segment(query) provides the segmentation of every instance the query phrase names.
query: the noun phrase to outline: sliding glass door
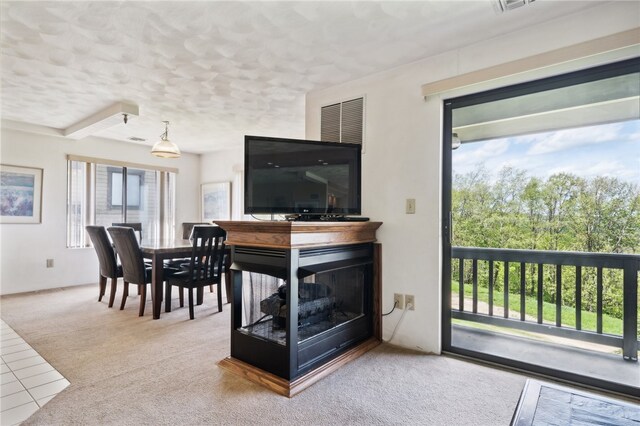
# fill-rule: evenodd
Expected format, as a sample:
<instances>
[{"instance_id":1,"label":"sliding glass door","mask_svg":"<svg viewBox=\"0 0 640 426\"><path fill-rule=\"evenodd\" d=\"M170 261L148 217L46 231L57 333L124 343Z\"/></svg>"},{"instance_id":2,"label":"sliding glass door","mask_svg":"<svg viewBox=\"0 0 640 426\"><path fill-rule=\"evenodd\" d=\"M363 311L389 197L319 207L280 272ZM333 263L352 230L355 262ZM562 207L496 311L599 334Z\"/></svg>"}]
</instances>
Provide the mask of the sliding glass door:
<instances>
[{"instance_id":1,"label":"sliding glass door","mask_svg":"<svg viewBox=\"0 0 640 426\"><path fill-rule=\"evenodd\" d=\"M640 59L635 59L445 101L443 175L444 258L443 347L447 351L621 392L631 393L640 391L640 368L638 364L638 275L640 261Z\"/></svg>"}]
</instances>

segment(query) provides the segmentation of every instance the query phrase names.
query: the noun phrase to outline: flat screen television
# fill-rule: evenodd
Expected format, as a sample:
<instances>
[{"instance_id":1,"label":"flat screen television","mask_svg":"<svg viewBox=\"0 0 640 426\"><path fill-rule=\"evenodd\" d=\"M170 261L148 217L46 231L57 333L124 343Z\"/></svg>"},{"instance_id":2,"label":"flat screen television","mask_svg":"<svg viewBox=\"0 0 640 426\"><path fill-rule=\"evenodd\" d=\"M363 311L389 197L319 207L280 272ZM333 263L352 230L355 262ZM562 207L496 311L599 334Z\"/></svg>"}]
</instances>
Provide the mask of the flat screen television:
<instances>
[{"instance_id":1,"label":"flat screen television","mask_svg":"<svg viewBox=\"0 0 640 426\"><path fill-rule=\"evenodd\" d=\"M245 214L275 214L298 215L302 218L327 217L361 214L361 145L353 144L253 136L245 136L245 162L244 166L245 190Z\"/></svg>"}]
</instances>

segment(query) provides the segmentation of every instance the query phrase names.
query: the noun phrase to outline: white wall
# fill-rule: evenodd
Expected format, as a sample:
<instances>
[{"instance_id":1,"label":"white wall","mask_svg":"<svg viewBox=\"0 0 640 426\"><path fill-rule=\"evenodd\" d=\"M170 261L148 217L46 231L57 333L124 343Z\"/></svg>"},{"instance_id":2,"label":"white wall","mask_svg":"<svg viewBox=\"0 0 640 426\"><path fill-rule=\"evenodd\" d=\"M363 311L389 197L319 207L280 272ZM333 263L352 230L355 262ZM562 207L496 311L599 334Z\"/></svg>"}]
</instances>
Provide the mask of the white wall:
<instances>
[{"instance_id":1,"label":"white wall","mask_svg":"<svg viewBox=\"0 0 640 426\"><path fill-rule=\"evenodd\" d=\"M77 141L58 136L53 129L38 128L46 134L14 129L26 127L3 121L0 142L0 161L5 164L43 168L43 182L42 224L0 224L0 295L97 282L98 266L97 257L93 248L79 249L66 249L67 154L71 154L178 168L176 191L176 225L198 216L200 173L200 155L185 154L177 160L159 159L151 156L149 147L141 145L96 138L87 138ZM46 258L54 258L54 268L46 268Z\"/></svg>"},{"instance_id":2,"label":"white wall","mask_svg":"<svg viewBox=\"0 0 640 426\"><path fill-rule=\"evenodd\" d=\"M242 204L243 190L243 177L244 149L241 147L237 149L223 150L201 155L201 168L200 179L202 183L219 182L231 182L231 218L235 220L239 220L243 218L243 208Z\"/></svg>"},{"instance_id":3,"label":"white wall","mask_svg":"<svg viewBox=\"0 0 640 426\"><path fill-rule=\"evenodd\" d=\"M421 85L431 82L631 29L640 25L639 4L632 2L616 2L515 32L499 39L486 41L366 78L308 94L306 108L306 138L317 139L320 135L320 107L334 102L366 95L365 135L366 139L363 161L363 215L384 223L377 233L383 249L383 311L393 307L393 292L415 295L416 309L407 313L392 343L438 354L441 350L441 166L442 100L454 93L431 97L425 101L421 94ZM554 70L546 70L535 74L521 75L457 91L456 95L473 92L538 77ZM384 318L383 335L387 340L401 315L397 312ZM406 198L416 198L416 214L408 215L404 213ZM578 65L564 64L564 71Z\"/></svg>"}]
</instances>

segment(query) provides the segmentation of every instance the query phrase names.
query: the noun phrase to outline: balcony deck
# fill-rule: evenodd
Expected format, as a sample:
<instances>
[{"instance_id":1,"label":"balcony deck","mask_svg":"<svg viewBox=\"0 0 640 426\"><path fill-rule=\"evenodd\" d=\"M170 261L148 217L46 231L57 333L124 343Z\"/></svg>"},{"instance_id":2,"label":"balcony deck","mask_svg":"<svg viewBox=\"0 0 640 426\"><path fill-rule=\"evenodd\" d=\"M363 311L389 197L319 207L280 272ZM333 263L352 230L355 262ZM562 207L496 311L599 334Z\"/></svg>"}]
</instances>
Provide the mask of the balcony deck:
<instances>
[{"instance_id":1,"label":"balcony deck","mask_svg":"<svg viewBox=\"0 0 640 426\"><path fill-rule=\"evenodd\" d=\"M467 247L452 247L451 282L457 279L457 295L450 293L451 334L445 337L445 350L518 368L611 391L640 396L640 378L638 328L638 286L640 267L640 256L632 254L573 252ZM607 296L605 289L616 285L620 290L621 301ZM616 310L622 318L614 319L606 313Z\"/></svg>"},{"instance_id":2,"label":"balcony deck","mask_svg":"<svg viewBox=\"0 0 640 426\"><path fill-rule=\"evenodd\" d=\"M546 342L458 325L453 325L451 339L452 347L485 354L499 358L516 360L520 362L535 365L554 370L593 378L626 387L629 394L640 395L640 363L636 362L626 361L619 355L593 351L550 342Z\"/></svg>"}]
</instances>

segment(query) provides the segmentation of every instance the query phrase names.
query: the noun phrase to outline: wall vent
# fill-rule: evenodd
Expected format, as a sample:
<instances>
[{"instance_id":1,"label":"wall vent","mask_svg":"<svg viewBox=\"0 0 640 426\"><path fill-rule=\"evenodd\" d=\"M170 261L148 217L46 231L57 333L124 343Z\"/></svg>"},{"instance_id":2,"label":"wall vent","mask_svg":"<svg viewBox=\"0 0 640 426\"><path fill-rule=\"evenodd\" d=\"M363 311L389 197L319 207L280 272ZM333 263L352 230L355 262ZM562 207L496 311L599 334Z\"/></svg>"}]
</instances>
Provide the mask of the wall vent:
<instances>
[{"instance_id":1,"label":"wall vent","mask_svg":"<svg viewBox=\"0 0 640 426\"><path fill-rule=\"evenodd\" d=\"M363 144L364 126L364 97L358 98L334 104L325 106L321 108L321 141L336 142Z\"/></svg>"},{"instance_id":2,"label":"wall vent","mask_svg":"<svg viewBox=\"0 0 640 426\"><path fill-rule=\"evenodd\" d=\"M536 0L494 0L494 8L498 13L502 13L507 12L512 10L534 2Z\"/></svg>"}]
</instances>

